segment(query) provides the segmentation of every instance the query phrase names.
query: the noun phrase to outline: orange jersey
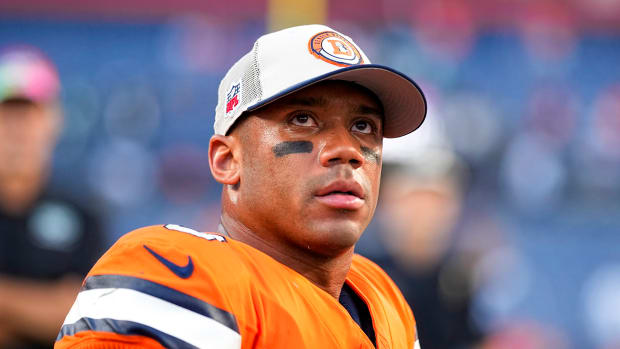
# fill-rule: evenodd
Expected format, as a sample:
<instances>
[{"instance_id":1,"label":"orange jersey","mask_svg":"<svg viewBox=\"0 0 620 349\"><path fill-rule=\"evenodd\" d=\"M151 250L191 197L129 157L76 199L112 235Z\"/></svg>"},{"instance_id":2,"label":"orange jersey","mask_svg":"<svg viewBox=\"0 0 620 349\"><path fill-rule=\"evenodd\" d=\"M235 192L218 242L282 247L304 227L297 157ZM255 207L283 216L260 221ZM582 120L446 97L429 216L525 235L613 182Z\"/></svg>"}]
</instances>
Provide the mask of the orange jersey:
<instances>
[{"instance_id":1,"label":"orange jersey","mask_svg":"<svg viewBox=\"0 0 620 349\"><path fill-rule=\"evenodd\" d=\"M248 245L217 234L201 233L175 225L142 228L125 235L103 255L86 277L83 286L60 331L55 348L132 348L139 347L162 348L208 348L237 349L374 348L373 344L339 301L298 273L264 253ZM356 254L345 282L365 301L371 315L378 348L412 349L419 348L413 314L397 287L377 265Z\"/></svg>"}]
</instances>

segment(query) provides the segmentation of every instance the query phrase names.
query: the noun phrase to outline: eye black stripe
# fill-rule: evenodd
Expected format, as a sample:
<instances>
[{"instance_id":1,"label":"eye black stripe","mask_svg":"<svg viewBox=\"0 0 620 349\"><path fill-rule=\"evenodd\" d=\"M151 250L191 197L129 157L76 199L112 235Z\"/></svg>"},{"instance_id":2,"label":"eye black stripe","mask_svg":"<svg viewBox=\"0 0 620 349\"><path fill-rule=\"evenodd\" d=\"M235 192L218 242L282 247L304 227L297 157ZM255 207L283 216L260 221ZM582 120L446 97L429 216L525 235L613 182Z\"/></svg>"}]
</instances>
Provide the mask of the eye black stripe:
<instances>
[{"instance_id":1,"label":"eye black stripe","mask_svg":"<svg viewBox=\"0 0 620 349\"><path fill-rule=\"evenodd\" d=\"M312 142L306 141L288 141L277 144L272 149L272 150L276 157L280 157L291 154L298 153L311 153L313 149L313 145Z\"/></svg>"}]
</instances>

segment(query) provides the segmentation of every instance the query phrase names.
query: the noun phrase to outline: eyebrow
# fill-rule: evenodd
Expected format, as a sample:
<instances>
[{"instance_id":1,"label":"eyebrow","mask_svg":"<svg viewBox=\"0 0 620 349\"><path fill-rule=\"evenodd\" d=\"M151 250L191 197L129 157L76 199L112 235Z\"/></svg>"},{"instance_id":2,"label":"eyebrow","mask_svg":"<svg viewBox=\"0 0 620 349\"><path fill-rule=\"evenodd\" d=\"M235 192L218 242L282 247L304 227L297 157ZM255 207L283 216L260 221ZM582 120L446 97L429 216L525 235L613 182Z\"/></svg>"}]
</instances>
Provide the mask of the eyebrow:
<instances>
[{"instance_id":1,"label":"eyebrow","mask_svg":"<svg viewBox=\"0 0 620 349\"><path fill-rule=\"evenodd\" d=\"M354 113L356 114L367 115L374 115L381 119L383 118L384 113L382 109L378 109L367 105L359 105L354 109Z\"/></svg>"}]
</instances>

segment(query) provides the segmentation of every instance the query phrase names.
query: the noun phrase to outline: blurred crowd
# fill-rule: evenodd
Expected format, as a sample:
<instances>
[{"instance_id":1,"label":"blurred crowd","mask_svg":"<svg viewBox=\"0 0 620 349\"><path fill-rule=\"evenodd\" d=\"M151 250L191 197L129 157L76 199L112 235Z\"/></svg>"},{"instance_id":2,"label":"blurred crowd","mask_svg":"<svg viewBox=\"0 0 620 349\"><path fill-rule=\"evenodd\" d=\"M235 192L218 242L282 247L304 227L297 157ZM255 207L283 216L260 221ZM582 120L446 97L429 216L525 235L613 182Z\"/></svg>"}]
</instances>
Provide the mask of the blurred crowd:
<instances>
[{"instance_id":1,"label":"blurred crowd","mask_svg":"<svg viewBox=\"0 0 620 349\"><path fill-rule=\"evenodd\" d=\"M415 311L422 348L537 349L620 349L620 119L620 24L620 0L595 1L525 1L520 8L505 1L483 2L499 13L484 20L467 1L429 1L401 16L395 1L384 1L382 11L395 17L393 21L365 23L367 13L358 9L347 16L326 16L327 24L352 36L375 63L392 66L415 79L426 93L430 111L421 129L399 140L385 140L383 184L377 213L357 249L379 263L396 281ZM39 19L35 16L3 17L0 21L0 49L11 58L0 65L0 188L0 231L4 236L17 235L7 222L20 218L29 235L21 248L34 248L33 257L18 253L11 239L2 237L0 264L0 299L10 297L10 290L40 289L60 299L80 286L75 283L101 251L126 232L144 225L173 223L213 232L218 225L220 188L209 175L207 149L213 123L218 84L226 69L249 48L257 36L271 29L268 15L229 21L205 11L172 15L150 20ZM0 347L44 340L40 336L8 325L9 308L0 301ZM30 94L29 86L47 85L43 92ZM343 11L344 6L329 2L334 12ZM368 2L368 12L377 10Z\"/></svg>"}]
</instances>

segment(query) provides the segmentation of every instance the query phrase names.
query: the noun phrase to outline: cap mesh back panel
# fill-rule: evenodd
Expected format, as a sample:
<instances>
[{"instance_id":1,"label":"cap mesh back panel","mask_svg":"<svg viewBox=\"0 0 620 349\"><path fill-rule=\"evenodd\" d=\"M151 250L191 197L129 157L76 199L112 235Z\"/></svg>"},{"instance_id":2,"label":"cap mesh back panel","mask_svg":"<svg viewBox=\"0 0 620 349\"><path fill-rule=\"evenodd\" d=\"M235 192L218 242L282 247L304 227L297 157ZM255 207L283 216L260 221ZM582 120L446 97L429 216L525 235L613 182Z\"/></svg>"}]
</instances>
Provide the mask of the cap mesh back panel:
<instances>
[{"instance_id":1,"label":"cap mesh back panel","mask_svg":"<svg viewBox=\"0 0 620 349\"><path fill-rule=\"evenodd\" d=\"M262 88L260 82L260 71L258 63L258 41L254 46L249 65L243 73L241 80L242 98L241 104L242 104L241 110L246 110L248 106L253 105L262 99Z\"/></svg>"},{"instance_id":2,"label":"cap mesh back panel","mask_svg":"<svg viewBox=\"0 0 620 349\"><path fill-rule=\"evenodd\" d=\"M258 44L255 44L252 50L238 61L229 71L221 82L218 93L219 93L218 104L216 107L216 121L214 125L216 133L227 134L234 119L236 121L239 115L243 113L248 107L260 101L262 97L262 89L259 75L260 73L257 56ZM226 113L227 94L235 84L240 84L239 95L239 104L231 113Z\"/></svg>"}]
</instances>

